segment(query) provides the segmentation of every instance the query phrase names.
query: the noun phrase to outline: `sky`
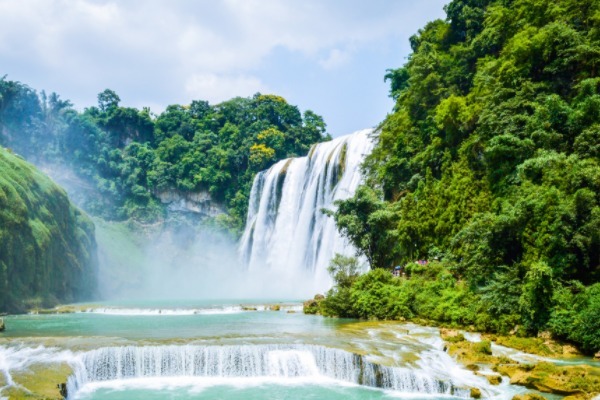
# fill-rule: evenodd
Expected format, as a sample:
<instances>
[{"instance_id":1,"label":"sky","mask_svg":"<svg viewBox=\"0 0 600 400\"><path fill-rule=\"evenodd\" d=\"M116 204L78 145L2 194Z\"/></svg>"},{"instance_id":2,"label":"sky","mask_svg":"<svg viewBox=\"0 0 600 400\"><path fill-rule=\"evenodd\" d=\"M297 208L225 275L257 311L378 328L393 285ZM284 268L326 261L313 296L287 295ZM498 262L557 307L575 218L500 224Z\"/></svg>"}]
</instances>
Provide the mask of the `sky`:
<instances>
[{"instance_id":1,"label":"sky","mask_svg":"<svg viewBox=\"0 0 600 400\"><path fill-rule=\"evenodd\" d=\"M428 22L445 16L443 6L448 0L117 0L0 0L0 77L22 82L39 91L54 92L71 101L79 110L97 104L97 94L108 88L114 90L121 99L121 105L139 108L148 107L158 115L168 104L188 104L193 100L208 100L212 105L237 96L248 97L258 92L281 95L303 111L309 109L324 117L329 132L334 137L377 125L394 106L389 94L389 84L384 82L385 70L402 66L410 53L409 38Z\"/></svg>"}]
</instances>

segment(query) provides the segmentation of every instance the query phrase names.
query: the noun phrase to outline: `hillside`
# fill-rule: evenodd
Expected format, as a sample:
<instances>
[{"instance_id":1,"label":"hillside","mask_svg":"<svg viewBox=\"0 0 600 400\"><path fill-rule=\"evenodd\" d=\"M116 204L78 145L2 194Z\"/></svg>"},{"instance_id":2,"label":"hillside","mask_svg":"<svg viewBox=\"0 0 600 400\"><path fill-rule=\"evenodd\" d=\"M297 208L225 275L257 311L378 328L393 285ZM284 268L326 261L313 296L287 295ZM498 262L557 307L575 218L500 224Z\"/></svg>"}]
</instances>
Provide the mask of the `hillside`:
<instances>
[{"instance_id":1,"label":"hillside","mask_svg":"<svg viewBox=\"0 0 600 400\"><path fill-rule=\"evenodd\" d=\"M144 222L154 222L165 218L164 200L198 198L207 199L205 208L225 209L217 222L234 232L240 232L245 222L249 193L255 174L284 158L306 155L312 144L329 139L322 118L309 110L303 112L280 96L259 94L249 98L236 98L213 105L201 100L194 100L188 105L170 105L158 116L146 108L141 110L120 105L121 98L109 88L98 94L98 105L87 108L82 112L77 111L70 102L53 93L38 92L22 83L8 80L4 77L0 81L0 144L10 148L35 164L57 173L57 179L69 174L86 183L85 195L77 203L90 214L109 220L134 220Z\"/></svg>"},{"instance_id":2,"label":"hillside","mask_svg":"<svg viewBox=\"0 0 600 400\"><path fill-rule=\"evenodd\" d=\"M430 22L409 40L413 52L404 66L387 72L396 106L383 123L376 148L365 164L369 180L352 199L340 204L335 219L341 231L367 257L372 268L404 266L405 278L392 278L390 274L372 273L359 279L352 287L354 308L333 302L336 293L345 293L343 287L332 294L330 313L361 317L400 318L419 317L462 326L472 325L481 330L530 334L548 330L557 338L572 340L588 351L600 350L600 307L600 75L600 3L592 0L560 0L551 2L535 0L454 0L446 6L447 19Z\"/></svg>"},{"instance_id":3,"label":"hillside","mask_svg":"<svg viewBox=\"0 0 600 400\"><path fill-rule=\"evenodd\" d=\"M59 302L69 302L90 298L95 291L96 267L96 247L93 224L89 218L71 204L65 192L47 177L30 164L0 147L0 312L18 312L34 307L47 307Z\"/></svg>"}]
</instances>

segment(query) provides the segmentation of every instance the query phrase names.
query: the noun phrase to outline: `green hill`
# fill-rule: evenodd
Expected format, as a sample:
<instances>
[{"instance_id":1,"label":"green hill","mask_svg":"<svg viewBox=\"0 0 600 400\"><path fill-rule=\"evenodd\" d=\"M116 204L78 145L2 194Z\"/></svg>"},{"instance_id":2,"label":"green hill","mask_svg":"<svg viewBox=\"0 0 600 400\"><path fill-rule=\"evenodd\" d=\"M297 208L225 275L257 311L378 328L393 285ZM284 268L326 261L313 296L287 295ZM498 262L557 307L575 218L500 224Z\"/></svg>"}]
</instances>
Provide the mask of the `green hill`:
<instances>
[{"instance_id":1,"label":"green hill","mask_svg":"<svg viewBox=\"0 0 600 400\"><path fill-rule=\"evenodd\" d=\"M68 302L84 299L92 294L95 288L96 260L94 226L90 219L70 203L65 191L33 166L5 149L0 148L0 312L17 312L40 306L46 307L58 302Z\"/></svg>"},{"instance_id":2,"label":"green hill","mask_svg":"<svg viewBox=\"0 0 600 400\"><path fill-rule=\"evenodd\" d=\"M354 308L331 312L365 317L402 318L420 317L463 326L472 325L481 330L507 332L515 329L530 334L549 329L555 336L577 342L588 351L600 350L600 215L600 2L593 0L454 0L445 7L447 19L430 22L409 40L413 51L405 65L386 74L396 106L383 123L375 150L366 163L369 182L351 199L341 204L335 218L341 230L370 261L372 269L406 265L407 280L377 273L361 278L354 287ZM417 265L414 260L430 260L429 266Z\"/></svg>"}]
</instances>

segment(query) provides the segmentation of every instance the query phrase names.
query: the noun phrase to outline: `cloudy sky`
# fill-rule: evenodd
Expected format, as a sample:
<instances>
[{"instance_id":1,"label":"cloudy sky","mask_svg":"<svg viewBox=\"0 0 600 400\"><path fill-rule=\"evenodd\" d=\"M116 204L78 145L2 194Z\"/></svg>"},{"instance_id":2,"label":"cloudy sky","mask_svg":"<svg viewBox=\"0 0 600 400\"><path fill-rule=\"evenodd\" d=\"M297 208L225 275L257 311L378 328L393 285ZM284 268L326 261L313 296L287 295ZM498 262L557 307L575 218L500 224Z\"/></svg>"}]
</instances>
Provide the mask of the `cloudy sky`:
<instances>
[{"instance_id":1,"label":"cloudy sky","mask_svg":"<svg viewBox=\"0 0 600 400\"><path fill-rule=\"evenodd\" d=\"M113 0L0 0L0 77L6 74L8 79L20 81L38 90L53 91L73 102L78 110L96 104L96 94L107 88L116 90L125 106L149 107L157 114L168 104L189 104L191 100L200 99L215 103L237 96L250 96L257 92L279 94L303 110L310 109L323 116L332 135L336 136L376 125L391 109L392 103L388 96L388 85L382 81L386 69L399 67L405 62L410 49L407 39L427 22L444 16L443 7L445 0Z\"/></svg>"}]
</instances>

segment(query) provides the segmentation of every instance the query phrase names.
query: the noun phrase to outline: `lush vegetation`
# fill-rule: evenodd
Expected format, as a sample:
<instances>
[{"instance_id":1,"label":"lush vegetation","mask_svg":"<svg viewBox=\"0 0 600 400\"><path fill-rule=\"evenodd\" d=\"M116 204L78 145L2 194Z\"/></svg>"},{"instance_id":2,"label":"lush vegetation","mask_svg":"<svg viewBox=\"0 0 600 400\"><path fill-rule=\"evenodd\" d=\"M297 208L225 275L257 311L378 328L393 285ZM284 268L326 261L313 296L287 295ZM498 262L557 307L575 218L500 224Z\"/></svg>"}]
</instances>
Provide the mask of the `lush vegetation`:
<instances>
[{"instance_id":1,"label":"lush vegetation","mask_svg":"<svg viewBox=\"0 0 600 400\"><path fill-rule=\"evenodd\" d=\"M172 105L157 117L145 108L141 110L119 106L120 98L115 92L108 89L98 95L98 106L86 108L83 112L76 111L70 102L61 99L55 94L37 93L26 85L5 79L0 79L0 142L37 164L68 167L90 182L95 194L85 198L84 208L92 214L115 220L131 218L141 221L154 221L162 217L164 210L156 196L163 192L177 192L181 194L200 191L209 191L212 200L223 205L229 213L223 223L235 230L241 228L245 220L249 193L254 175L282 158L306 154L311 144L327 139L323 119L309 110L301 114L297 107L289 104L279 96L257 94L251 98L236 98L213 106L203 101L194 101L188 106Z\"/></svg>"},{"instance_id":2,"label":"lush vegetation","mask_svg":"<svg viewBox=\"0 0 600 400\"><path fill-rule=\"evenodd\" d=\"M455 0L446 6L447 19L431 22L410 39L413 52L405 66L387 72L396 106L381 126L375 150L366 162L367 183L352 198L340 204L335 216L338 227L375 269L407 264L407 278L394 278L381 269L340 283L324 303L326 313L362 317L395 318L420 317L507 333L517 327L527 335L548 329L557 337L574 341L588 351L600 351L600 33L600 2L593 0ZM440 260L423 267L413 267L417 259ZM342 299L339 310L334 304L336 296Z\"/></svg>"},{"instance_id":3,"label":"lush vegetation","mask_svg":"<svg viewBox=\"0 0 600 400\"><path fill-rule=\"evenodd\" d=\"M70 302L92 296L95 289L96 265L96 245L94 237L94 226L87 216L71 205L65 191L30 164L0 147L0 312L25 310L34 307L45 307L52 306L57 302Z\"/></svg>"}]
</instances>

